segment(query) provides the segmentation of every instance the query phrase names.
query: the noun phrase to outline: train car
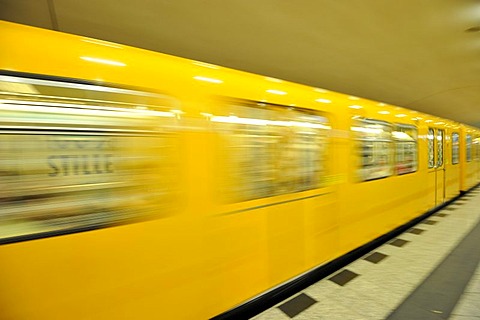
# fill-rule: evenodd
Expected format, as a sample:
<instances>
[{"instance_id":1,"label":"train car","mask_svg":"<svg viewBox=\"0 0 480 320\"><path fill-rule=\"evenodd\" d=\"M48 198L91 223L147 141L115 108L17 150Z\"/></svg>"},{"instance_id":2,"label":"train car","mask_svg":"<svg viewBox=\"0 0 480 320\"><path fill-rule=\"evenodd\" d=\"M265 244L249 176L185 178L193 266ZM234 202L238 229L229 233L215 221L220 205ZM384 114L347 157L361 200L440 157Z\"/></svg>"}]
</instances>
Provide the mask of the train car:
<instances>
[{"instance_id":1,"label":"train car","mask_svg":"<svg viewBox=\"0 0 480 320\"><path fill-rule=\"evenodd\" d=\"M479 130L461 124L395 106L281 80L94 39L0 21L0 100L0 311L0 319L206 319L228 314L300 278L447 203L480 182Z\"/></svg>"}]
</instances>

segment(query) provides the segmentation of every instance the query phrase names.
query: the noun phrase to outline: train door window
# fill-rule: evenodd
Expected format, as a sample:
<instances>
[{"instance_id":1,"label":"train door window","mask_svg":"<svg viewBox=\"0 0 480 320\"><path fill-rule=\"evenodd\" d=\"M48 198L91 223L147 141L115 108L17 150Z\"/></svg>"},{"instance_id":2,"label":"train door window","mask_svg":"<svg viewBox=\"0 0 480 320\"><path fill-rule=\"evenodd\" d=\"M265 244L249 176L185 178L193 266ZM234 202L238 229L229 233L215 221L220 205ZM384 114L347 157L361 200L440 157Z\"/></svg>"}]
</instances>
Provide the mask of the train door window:
<instances>
[{"instance_id":1,"label":"train door window","mask_svg":"<svg viewBox=\"0 0 480 320\"><path fill-rule=\"evenodd\" d=\"M467 162L470 162L472 159L472 138L470 134L467 134L466 137L466 158Z\"/></svg>"},{"instance_id":2,"label":"train door window","mask_svg":"<svg viewBox=\"0 0 480 320\"><path fill-rule=\"evenodd\" d=\"M444 130L438 129L437 131L437 135L436 139L437 145L436 152L437 150L437 161L436 165L437 167L441 167L443 164L444 147L443 149L444 141Z\"/></svg>"},{"instance_id":3,"label":"train door window","mask_svg":"<svg viewBox=\"0 0 480 320\"><path fill-rule=\"evenodd\" d=\"M0 139L0 198L2 204L0 215L0 239L37 235L112 225L152 217L158 217L174 210L172 202L176 191L177 138L173 129L176 125L176 115L169 111L177 106L175 100L165 96L144 92L93 85L5 76L0 76L0 94L2 101L0 112L2 132Z\"/></svg>"},{"instance_id":4,"label":"train door window","mask_svg":"<svg viewBox=\"0 0 480 320\"><path fill-rule=\"evenodd\" d=\"M428 145L428 168L433 168L435 165L435 152L434 154L435 144L434 145L435 136L434 129L432 128L428 128L428 133L427 137Z\"/></svg>"},{"instance_id":5,"label":"train door window","mask_svg":"<svg viewBox=\"0 0 480 320\"><path fill-rule=\"evenodd\" d=\"M452 164L458 164L459 162L459 134L455 132L453 132L452 135Z\"/></svg>"},{"instance_id":6,"label":"train door window","mask_svg":"<svg viewBox=\"0 0 480 320\"><path fill-rule=\"evenodd\" d=\"M222 195L229 202L238 202L313 189L321 187L325 178L325 159L327 151L326 136L330 128L327 118L317 113L301 109L295 109L243 100L239 100L230 103L210 117L210 121L214 123L216 131L220 133L222 144L220 157L224 164Z\"/></svg>"},{"instance_id":7,"label":"train door window","mask_svg":"<svg viewBox=\"0 0 480 320\"><path fill-rule=\"evenodd\" d=\"M360 180L365 181L387 177L393 175L393 166L392 125L386 122L370 119L364 119L362 120L356 120L351 130L355 132L359 147L360 164L357 172Z\"/></svg>"},{"instance_id":8,"label":"train door window","mask_svg":"<svg viewBox=\"0 0 480 320\"><path fill-rule=\"evenodd\" d=\"M414 172L417 170L417 128L414 126L401 124L397 124L394 131L392 133L393 138L395 142L396 160L396 170L397 174L404 174Z\"/></svg>"}]
</instances>

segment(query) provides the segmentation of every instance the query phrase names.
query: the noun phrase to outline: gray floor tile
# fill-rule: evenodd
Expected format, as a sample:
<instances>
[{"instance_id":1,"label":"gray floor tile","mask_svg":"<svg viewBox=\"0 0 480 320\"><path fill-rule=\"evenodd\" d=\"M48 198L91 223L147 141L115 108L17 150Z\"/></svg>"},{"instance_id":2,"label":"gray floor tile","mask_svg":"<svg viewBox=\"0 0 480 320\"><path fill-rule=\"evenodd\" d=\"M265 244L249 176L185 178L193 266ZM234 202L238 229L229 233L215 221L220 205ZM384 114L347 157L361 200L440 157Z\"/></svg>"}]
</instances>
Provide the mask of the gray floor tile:
<instances>
[{"instance_id":1,"label":"gray floor tile","mask_svg":"<svg viewBox=\"0 0 480 320\"><path fill-rule=\"evenodd\" d=\"M292 319L289 317L284 313L280 310L276 308L272 308L261 314L256 316L257 317L251 318L254 320L287 320Z\"/></svg>"},{"instance_id":2,"label":"gray floor tile","mask_svg":"<svg viewBox=\"0 0 480 320\"><path fill-rule=\"evenodd\" d=\"M465 291L465 292L474 293L480 293L480 277L475 277L473 278L472 278ZM480 305L480 300L479 303Z\"/></svg>"},{"instance_id":3,"label":"gray floor tile","mask_svg":"<svg viewBox=\"0 0 480 320\"><path fill-rule=\"evenodd\" d=\"M358 274L347 269L344 269L335 275L327 279L341 286L345 286L347 284L358 276Z\"/></svg>"},{"instance_id":4,"label":"gray floor tile","mask_svg":"<svg viewBox=\"0 0 480 320\"><path fill-rule=\"evenodd\" d=\"M422 233L426 231L424 229L416 228L417 227L413 228L409 230L408 231L408 232L413 234L418 235L422 234Z\"/></svg>"},{"instance_id":5,"label":"gray floor tile","mask_svg":"<svg viewBox=\"0 0 480 320\"><path fill-rule=\"evenodd\" d=\"M474 316L479 316L480 314L480 293L465 293L462 297L460 301L455 308L452 313L453 315Z\"/></svg>"},{"instance_id":6,"label":"gray floor tile","mask_svg":"<svg viewBox=\"0 0 480 320\"><path fill-rule=\"evenodd\" d=\"M394 240L390 242L390 246L391 245L398 247L402 247L408 243L409 241L402 239L397 238L397 239Z\"/></svg>"},{"instance_id":7,"label":"gray floor tile","mask_svg":"<svg viewBox=\"0 0 480 320\"><path fill-rule=\"evenodd\" d=\"M447 319L450 320L480 320L480 316L468 316L456 315L452 315L452 316Z\"/></svg>"},{"instance_id":8,"label":"gray floor tile","mask_svg":"<svg viewBox=\"0 0 480 320\"><path fill-rule=\"evenodd\" d=\"M301 313L316 303L317 301L305 293L301 293L295 297L285 302L277 307L286 314L291 318L292 318Z\"/></svg>"},{"instance_id":9,"label":"gray floor tile","mask_svg":"<svg viewBox=\"0 0 480 320\"><path fill-rule=\"evenodd\" d=\"M295 320L335 320L368 320L368 318L362 316L358 313L353 310L342 305L338 303L338 301L331 299L327 299L319 302L304 312L295 317Z\"/></svg>"},{"instance_id":10,"label":"gray floor tile","mask_svg":"<svg viewBox=\"0 0 480 320\"><path fill-rule=\"evenodd\" d=\"M385 306L384 314L387 314L404 299L404 298L413 288L404 287L403 290L392 290L386 286L380 286L376 283L369 281L366 276L365 278L359 278L356 283L356 285L349 289L357 293L357 297L363 297L365 296L371 300L375 299L379 306Z\"/></svg>"},{"instance_id":11,"label":"gray floor tile","mask_svg":"<svg viewBox=\"0 0 480 320\"><path fill-rule=\"evenodd\" d=\"M389 305L383 305L377 297L378 293L374 292L361 291L357 290L353 290L346 288L342 292L342 294L332 298L332 300L336 301L343 306L352 310L368 319L381 319L387 315L390 309Z\"/></svg>"},{"instance_id":12,"label":"gray floor tile","mask_svg":"<svg viewBox=\"0 0 480 320\"><path fill-rule=\"evenodd\" d=\"M380 262L386 258L388 257L388 256L379 252L375 252L371 254L364 258L364 260L371 262L376 264Z\"/></svg>"}]
</instances>

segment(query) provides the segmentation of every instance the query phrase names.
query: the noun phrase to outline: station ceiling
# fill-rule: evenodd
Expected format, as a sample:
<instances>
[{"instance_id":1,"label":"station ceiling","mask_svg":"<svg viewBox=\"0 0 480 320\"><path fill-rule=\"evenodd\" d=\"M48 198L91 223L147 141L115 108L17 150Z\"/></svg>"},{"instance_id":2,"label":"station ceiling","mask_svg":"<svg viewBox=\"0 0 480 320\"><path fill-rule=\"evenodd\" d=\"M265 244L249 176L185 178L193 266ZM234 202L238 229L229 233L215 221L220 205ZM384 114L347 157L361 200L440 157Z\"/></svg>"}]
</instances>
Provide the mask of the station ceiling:
<instances>
[{"instance_id":1,"label":"station ceiling","mask_svg":"<svg viewBox=\"0 0 480 320\"><path fill-rule=\"evenodd\" d=\"M90 1L68 0L0 0L0 19L116 42L305 84L421 111L480 127L480 0L257 0L100 0Z\"/></svg>"}]
</instances>

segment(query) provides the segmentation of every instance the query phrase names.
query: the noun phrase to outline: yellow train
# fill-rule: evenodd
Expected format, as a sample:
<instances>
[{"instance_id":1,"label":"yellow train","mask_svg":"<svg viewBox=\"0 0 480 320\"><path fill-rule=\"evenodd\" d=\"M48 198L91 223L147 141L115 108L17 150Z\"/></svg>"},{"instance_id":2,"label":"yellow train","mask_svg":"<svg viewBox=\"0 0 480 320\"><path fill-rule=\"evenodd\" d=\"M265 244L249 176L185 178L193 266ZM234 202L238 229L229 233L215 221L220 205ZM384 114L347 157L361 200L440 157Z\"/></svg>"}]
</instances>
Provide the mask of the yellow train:
<instances>
[{"instance_id":1,"label":"yellow train","mask_svg":"<svg viewBox=\"0 0 480 320\"><path fill-rule=\"evenodd\" d=\"M302 85L107 42L0 21L0 161L0 319L198 319L219 318L298 279L460 195L480 182L480 129L398 107Z\"/></svg>"}]
</instances>

